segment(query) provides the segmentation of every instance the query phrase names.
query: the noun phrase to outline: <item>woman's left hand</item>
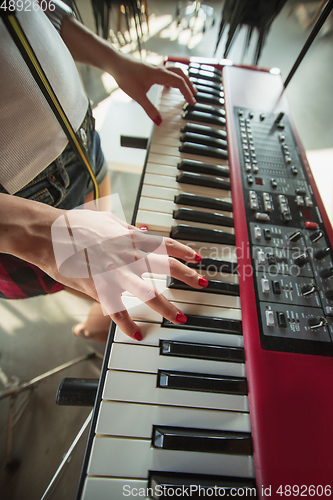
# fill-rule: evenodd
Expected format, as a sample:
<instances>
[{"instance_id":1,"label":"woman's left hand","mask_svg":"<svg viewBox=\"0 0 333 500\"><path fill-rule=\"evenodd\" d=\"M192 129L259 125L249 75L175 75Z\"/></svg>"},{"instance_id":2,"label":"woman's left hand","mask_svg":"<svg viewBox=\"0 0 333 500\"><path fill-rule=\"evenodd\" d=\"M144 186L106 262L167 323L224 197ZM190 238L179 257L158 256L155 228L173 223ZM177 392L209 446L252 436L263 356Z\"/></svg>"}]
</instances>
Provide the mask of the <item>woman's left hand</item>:
<instances>
[{"instance_id":1,"label":"woman's left hand","mask_svg":"<svg viewBox=\"0 0 333 500\"><path fill-rule=\"evenodd\" d=\"M196 90L187 75L186 76L180 67L172 67L166 68L162 66L157 66L144 62L138 60L130 56L125 55L119 52L119 60L116 66L113 62L109 72L115 79L122 90L128 95L141 105L153 122L158 125L163 121L157 108L151 102L146 95L148 91L154 84L158 84L170 87L178 88L188 103L194 105L196 102L195 98Z\"/></svg>"},{"instance_id":2,"label":"woman's left hand","mask_svg":"<svg viewBox=\"0 0 333 500\"><path fill-rule=\"evenodd\" d=\"M75 61L94 66L112 75L121 89L128 95L140 104L154 123L160 124L162 120L160 113L147 97L148 90L155 84L178 88L186 100L190 104L194 105L196 102L195 98L196 90L190 80L179 67L168 68L147 63L125 54L115 48L107 41L99 37L72 16L67 16L62 20L61 35Z\"/></svg>"}]
</instances>

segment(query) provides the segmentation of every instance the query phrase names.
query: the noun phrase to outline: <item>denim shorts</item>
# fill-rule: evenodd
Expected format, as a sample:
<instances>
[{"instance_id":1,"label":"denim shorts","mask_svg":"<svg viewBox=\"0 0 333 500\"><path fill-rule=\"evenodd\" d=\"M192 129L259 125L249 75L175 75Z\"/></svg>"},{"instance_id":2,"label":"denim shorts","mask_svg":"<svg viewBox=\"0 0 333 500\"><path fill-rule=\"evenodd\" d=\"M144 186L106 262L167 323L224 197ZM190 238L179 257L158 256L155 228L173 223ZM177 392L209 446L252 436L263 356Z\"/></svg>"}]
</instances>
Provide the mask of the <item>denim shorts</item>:
<instances>
[{"instance_id":1,"label":"denim shorts","mask_svg":"<svg viewBox=\"0 0 333 500\"><path fill-rule=\"evenodd\" d=\"M69 143L61 154L48 166L38 175L23 188L14 195L47 204L62 209L71 209L83 204L85 195L93 190L93 184L86 168L83 164L81 160L76 154ZM107 166L100 145L100 138L95 129L95 121L92 115L90 105L83 122L80 127L78 132L85 149L86 154L98 184L102 182L107 173ZM7 191L0 184L0 193L7 193Z\"/></svg>"},{"instance_id":2,"label":"denim shorts","mask_svg":"<svg viewBox=\"0 0 333 500\"><path fill-rule=\"evenodd\" d=\"M85 195L93 190L93 184L87 170L70 145L67 145L62 154L22 189L14 195L46 204L59 208L68 210L84 204ZM64 288L62 284L55 281L36 266L10 255L0 253L0 298L19 299L58 292ZM102 182L107 173L107 166L100 145L100 138L94 126L90 105L85 118L78 131L85 149L98 184ZM0 193L9 193L0 185Z\"/></svg>"}]
</instances>

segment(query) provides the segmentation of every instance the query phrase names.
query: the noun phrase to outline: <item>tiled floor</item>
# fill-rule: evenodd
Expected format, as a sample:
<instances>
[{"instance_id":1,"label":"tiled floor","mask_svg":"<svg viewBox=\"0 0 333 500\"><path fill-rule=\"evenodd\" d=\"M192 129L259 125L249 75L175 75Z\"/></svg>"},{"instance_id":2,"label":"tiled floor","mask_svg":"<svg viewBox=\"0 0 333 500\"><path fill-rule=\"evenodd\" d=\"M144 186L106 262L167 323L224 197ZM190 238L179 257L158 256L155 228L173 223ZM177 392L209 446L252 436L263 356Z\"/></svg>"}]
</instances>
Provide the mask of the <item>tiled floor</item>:
<instances>
[{"instance_id":1,"label":"tiled floor","mask_svg":"<svg viewBox=\"0 0 333 500\"><path fill-rule=\"evenodd\" d=\"M0 400L0 453L2 467L0 477L0 498L6 500L36 500L40 499L62 459L89 413L88 409L55 406L54 399L58 384L64 376L98 377L99 360L82 362L41 382L31 394L27 392L17 398L12 450L15 468L9 469L5 467L6 428L9 400ZM18 383L23 383L59 365L88 353L93 349L104 351L100 346L76 339L71 333L71 327L86 315L90 304L62 292L52 297L46 297L17 302L0 300L0 389L9 388ZM332 79L333 33L317 39L289 87L287 93L300 135L307 150L321 150L333 147L333 120ZM177 31L171 21L175 11L176 1L149 0L149 11L151 22L159 26L157 34L145 42L145 50L150 53L188 55L213 57L218 22L212 27L208 27L204 35L199 33L189 37L187 30ZM283 10L273 27L259 64L266 67L280 67L285 78L307 36L294 16L288 16L290 2ZM85 438L83 438L66 464L57 483L46 498L54 500L73 500L83 454ZM140 175L116 173L112 174L113 192L119 192L126 203L126 213L130 219ZM95 105L107 95L99 71L81 68L84 81L89 94ZM239 62L243 47L242 32L230 54L232 60ZM93 27L88 0L80 0L79 5L86 23ZM212 0L207 3L213 6L216 17L220 16L220 1ZM333 166L329 155L327 164ZM222 56L222 46L217 55Z\"/></svg>"}]
</instances>

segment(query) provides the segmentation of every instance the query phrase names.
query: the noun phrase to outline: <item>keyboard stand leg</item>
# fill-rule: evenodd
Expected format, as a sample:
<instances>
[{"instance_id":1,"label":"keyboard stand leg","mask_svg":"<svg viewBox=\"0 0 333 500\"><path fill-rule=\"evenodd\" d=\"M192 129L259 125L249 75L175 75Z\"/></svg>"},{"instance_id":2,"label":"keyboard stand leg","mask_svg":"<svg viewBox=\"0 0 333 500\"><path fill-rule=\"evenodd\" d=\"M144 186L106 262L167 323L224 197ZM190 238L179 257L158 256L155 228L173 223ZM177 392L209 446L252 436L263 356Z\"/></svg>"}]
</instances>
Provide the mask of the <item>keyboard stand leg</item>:
<instances>
[{"instance_id":1,"label":"keyboard stand leg","mask_svg":"<svg viewBox=\"0 0 333 500\"><path fill-rule=\"evenodd\" d=\"M16 408L16 400L19 394L25 391L32 391L37 385L39 383L45 380L51 376L84 361L94 359L101 356L98 352L92 352L82 356L81 356L59 366L42 374L27 382L15 386L0 393L0 401L8 397L10 398L9 404L8 419L6 445L6 452L5 459L6 467L10 469L15 469L20 465L12 456L13 431L15 424L15 415L23 412L30 397L30 395L28 395L26 400L21 403L21 407Z\"/></svg>"}]
</instances>

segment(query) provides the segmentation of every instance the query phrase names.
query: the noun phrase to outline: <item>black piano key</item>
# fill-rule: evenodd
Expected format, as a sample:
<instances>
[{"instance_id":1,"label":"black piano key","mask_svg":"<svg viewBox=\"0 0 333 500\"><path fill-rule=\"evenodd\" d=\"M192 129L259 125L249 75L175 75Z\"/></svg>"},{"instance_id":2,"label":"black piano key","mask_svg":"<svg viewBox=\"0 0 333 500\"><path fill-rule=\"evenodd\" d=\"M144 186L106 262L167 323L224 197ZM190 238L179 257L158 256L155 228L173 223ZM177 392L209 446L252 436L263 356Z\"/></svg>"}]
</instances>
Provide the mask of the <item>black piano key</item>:
<instances>
[{"instance_id":1,"label":"black piano key","mask_svg":"<svg viewBox=\"0 0 333 500\"><path fill-rule=\"evenodd\" d=\"M214 280L209 280L208 286L199 290L195 289L196 292L207 293L213 293L225 295L235 296L239 296L239 285L235 283L231 283ZM171 288L184 290L193 291L193 288L189 285L173 277L168 277L167 284L168 288Z\"/></svg>"},{"instance_id":2,"label":"black piano key","mask_svg":"<svg viewBox=\"0 0 333 500\"><path fill-rule=\"evenodd\" d=\"M207 208L224 211L233 212L232 203L217 199L199 196L193 194L189 194L181 193L183 194L176 195L174 199L175 204L183 205L187 205L196 207Z\"/></svg>"},{"instance_id":3,"label":"black piano key","mask_svg":"<svg viewBox=\"0 0 333 500\"><path fill-rule=\"evenodd\" d=\"M213 273L223 273L238 274L238 267L237 263L235 263L228 261L209 258L205 258L199 263L187 263L187 266L194 269L198 269L199 271L204 270L209 271L211 277L213 277Z\"/></svg>"},{"instance_id":4,"label":"black piano key","mask_svg":"<svg viewBox=\"0 0 333 500\"><path fill-rule=\"evenodd\" d=\"M187 67L190 69L196 70L207 71L215 74L221 78L222 76L222 71L214 66L213 65L198 63L194 62L190 62L189 66Z\"/></svg>"},{"instance_id":5,"label":"black piano key","mask_svg":"<svg viewBox=\"0 0 333 500\"><path fill-rule=\"evenodd\" d=\"M218 165L212 165L208 163L201 162L193 160L186 159L181 161L177 166L178 170L194 173L213 175L217 177L230 177L230 172L229 167Z\"/></svg>"},{"instance_id":6,"label":"black piano key","mask_svg":"<svg viewBox=\"0 0 333 500\"><path fill-rule=\"evenodd\" d=\"M205 156L213 158L223 159L223 160L228 158L228 154L227 151L217 148L205 146L200 144L196 144L184 142L179 148L179 151L183 153Z\"/></svg>"},{"instance_id":7,"label":"black piano key","mask_svg":"<svg viewBox=\"0 0 333 500\"><path fill-rule=\"evenodd\" d=\"M219 333L242 334L242 322L238 320L210 317L205 316L187 315L187 320L185 324L180 325L176 325L170 321L164 318L162 322L162 326L170 328L186 329L190 329L206 331L213 331Z\"/></svg>"},{"instance_id":8,"label":"black piano key","mask_svg":"<svg viewBox=\"0 0 333 500\"><path fill-rule=\"evenodd\" d=\"M214 430L196 429L166 426L153 426L152 443L155 448L174 450L190 451L208 453L218 453L230 455L252 455L252 441L249 433Z\"/></svg>"},{"instance_id":9,"label":"black piano key","mask_svg":"<svg viewBox=\"0 0 333 500\"><path fill-rule=\"evenodd\" d=\"M230 245L235 245L235 234L227 233L223 231L214 229L207 229L189 226L184 224L179 224L171 229L170 236L171 238L179 240L196 241L211 243Z\"/></svg>"},{"instance_id":10,"label":"black piano key","mask_svg":"<svg viewBox=\"0 0 333 500\"><path fill-rule=\"evenodd\" d=\"M202 374L179 372L163 370L159 370L157 378L157 387L165 389L170 389L185 390L201 392L209 392L225 394L243 395L247 395L247 383L245 378L218 375Z\"/></svg>"},{"instance_id":11,"label":"black piano key","mask_svg":"<svg viewBox=\"0 0 333 500\"><path fill-rule=\"evenodd\" d=\"M204 72L210 75L214 74L216 76L220 78L222 78L222 71L214 66L206 64L197 63L193 63L191 62L188 67L188 71L190 71L194 73L197 72Z\"/></svg>"},{"instance_id":12,"label":"black piano key","mask_svg":"<svg viewBox=\"0 0 333 500\"><path fill-rule=\"evenodd\" d=\"M210 115L215 115L219 117L225 117L225 110L223 109L217 108L213 106L205 104L200 104L198 103L194 105L189 105L191 104L187 103L183 106L183 110L191 112L191 111L195 111L209 114Z\"/></svg>"},{"instance_id":13,"label":"black piano key","mask_svg":"<svg viewBox=\"0 0 333 500\"><path fill-rule=\"evenodd\" d=\"M207 126L196 124L191 123L187 123L181 128L181 132L185 133L188 132L197 134L206 135L210 137L215 137L222 140L227 140L227 135L226 131L222 130L218 130Z\"/></svg>"},{"instance_id":14,"label":"black piano key","mask_svg":"<svg viewBox=\"0 0 333 500\"><path fill-rule=\"evenodd\" d=\"M186 110L182 115L182 118L191 121L202 123L207 123L213 125L217 125L221 127L223 127L226 125L226 121L224 117L220 117L202 112L196 111L190 111Z\"/></svg>"},{"instance_id":15,"label":"black piano key","mask_svg":"<svg viewBox=\"0 0 333 500\"><path fill-rule=\"evenodd\" d=\"M224 361L244 363L245 359L244 349L237 347L231 347L199 344L187 342L172 341L166 340L160 340L160 355L184 357L209 360Z\"/></svg>"},{"instance_id":16,"label":"black piano key","mask_svg":"<svg viewBox=\"0 0 333 500\"><path fill-rule=\"evenodd\" d=\"M222 139L214 138L210 137L206 135L199 134L197 133L186 132L182 134L181 133L180 140L181 142L185 142L204 145L205 146L216 148L219 148L225 151L227 151L228 146L226 141Z\"/></svg>"},{"instance_id":17,"label":"black piano key","mask_svg":"<svg viewBox=\"0 0 333 500\"><path fill-rule=\"evenodd\" d=\"M215 225L219 226L232 227L234 226L234 219L220 214L199 211L188 208L180 208L173 211L173 218L176 220L182 220L195 222Z\"/></svg>"},{"instance_id":18,"label":"black piano key","mask_svg":"<svg viewBox=\"0 0 333 500\"><path fill-rule=\"evenodd\" d=\"M224 105L224 98L215 96L214 95L210 95L204 92L198 92L195 94L195 98L198 103L209 104L213 105L222 106Z\"/></svg>"},{"instance_id":19,"label":"black piano key","mask_svg":"<svg viewBox=\"0 0 333 500\"><path fill-rule=\"evenodd\" d=\"M197 185L203 187L208 187L218 189L227 190L231 190L230 181L219 178L210 177L202 174L182 172L182 173L176 176L177 182L187 184L193 185Z\"/></svg>"},{"instance_id":20,"label":"black piano key","mask_svg":"<svg viewBox=\"0 0 333 500\"><path fill-rule=\"evenodd\" d=\"M247 492L245 496L257 499L256 488L256 484L254 479L224 476L218 476L198 474L192 474L169 472L149 471L148 487L151 494L150 498L153 500L170 500L170 497L177 498L190 498L194 500L202 500L202 498L213 498L230 497L238 499L240 498L244 499L244 492ZM180 487L182 495L178 496Z\"/></svg>"},{"instance_id":21,"label":"black piano key","mask_svg":"<svg viewBox=\"0 0 333 500\"><path fill-rule=\"evenodd\" d=\"M218 83L207 80L194 77L190 77L190 81L198 88L198 86L203 86L208 87L215 90L220 92L223 91L223 87L222 84L218 84Z\"/></svg>"},{"instance_id":22,"label":"black piano key","mask_svg":"<svg viewBox=\"0 0 333 500\"><path fill-rule=\"evenodd\" d=\"M196 78L212 82L219 84L221 84L221 75L211 71L202 70L198 69L194 69L189 68L188 74L189 78Z\"/></svg>"},{"instance_id":23,"label":"black piano key","mask_svg":"<svg viewBox=\"0 0 333 500\"><path fill-rule=\"evenodd\" d=\"M210 86L206 86L205 84L196 84L196 90L202 94L206 94L214 96L218 98L224 98L224 93L222 87L222 85L218 90Z\"/></svg>"}]
</instances>

